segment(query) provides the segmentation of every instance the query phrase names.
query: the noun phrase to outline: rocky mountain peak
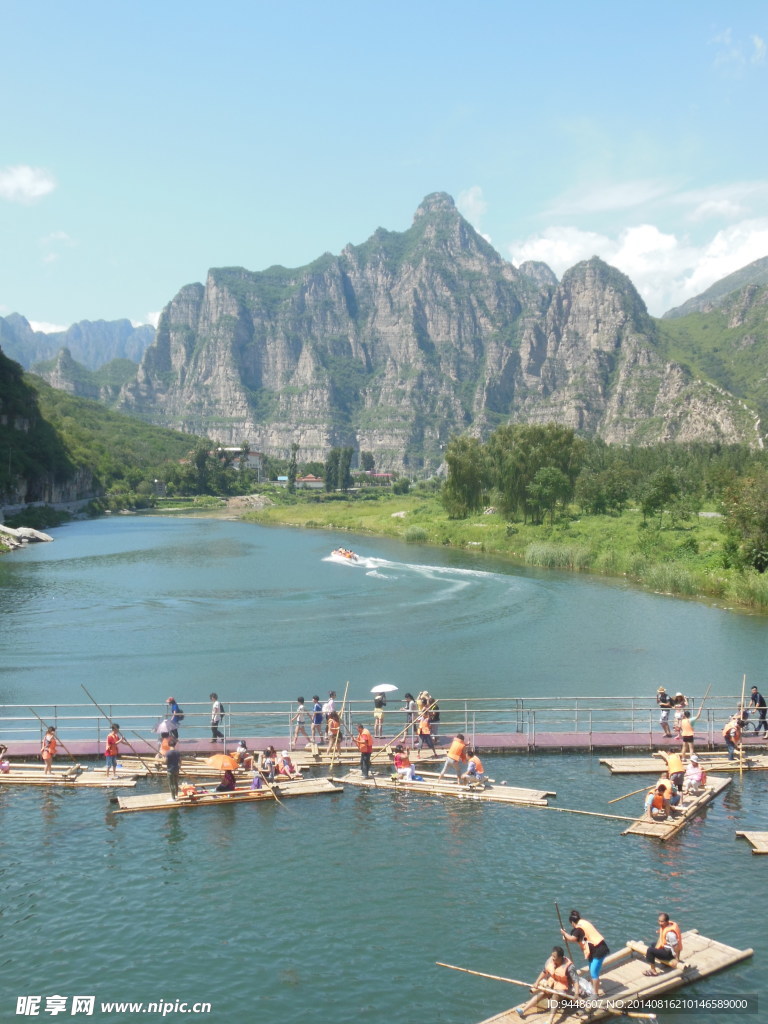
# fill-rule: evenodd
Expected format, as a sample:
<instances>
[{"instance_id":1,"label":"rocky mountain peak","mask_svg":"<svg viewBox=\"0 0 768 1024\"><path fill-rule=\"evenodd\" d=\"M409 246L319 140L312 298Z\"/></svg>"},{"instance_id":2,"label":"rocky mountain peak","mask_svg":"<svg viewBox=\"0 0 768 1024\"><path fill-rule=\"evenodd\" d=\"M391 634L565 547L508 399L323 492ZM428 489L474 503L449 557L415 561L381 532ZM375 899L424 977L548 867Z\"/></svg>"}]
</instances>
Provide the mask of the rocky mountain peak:
<instances>
[{"instance_id":1,"label":"rocky mountain peak","mask_svg":"<svg viewBox=\"0 0 768 1024\"><path fill-rule=\"evenodd\" d=\"M444 192L435 192L428 195L424 198L414 214L414 222L420 218L426 216L438 214L447 214L455 217L459 216L453 198L448 194Z\"/></svg>"}]
</instances>

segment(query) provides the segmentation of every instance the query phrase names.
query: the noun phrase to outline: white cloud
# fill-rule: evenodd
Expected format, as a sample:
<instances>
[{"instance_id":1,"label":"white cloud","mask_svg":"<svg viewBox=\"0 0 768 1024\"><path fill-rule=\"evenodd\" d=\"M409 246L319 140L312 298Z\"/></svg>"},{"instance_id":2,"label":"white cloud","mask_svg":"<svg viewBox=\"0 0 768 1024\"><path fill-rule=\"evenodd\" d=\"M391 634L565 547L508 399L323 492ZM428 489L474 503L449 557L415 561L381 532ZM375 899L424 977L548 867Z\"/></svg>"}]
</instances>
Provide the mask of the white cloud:
<instances>
[{"instance_id":1,"label":"white cloud","mask_svg":"<svg viewBox=\"0 0 768 1024\"><path fill-rule=\"evenodd\" d=\"M50 173L40 168L36 168L26 165L17 165L0 168L0 198L13 202L28 204L34 202L53 191L56 187L56 181Z\"/></svg>"},{"instance_id":2,"label":"white cloud","mask_svg":"<svg viewBox=\"0 0 768 1024\"><path fill-rule=\"evenodd\" d=\"M562 196L544 213L548 216L562 216L634 209L647 203L655 201L670 194L675 186L668 182L648 180L636 180L610 185L593 186L583 192L573 191Z\"/></svg>"},{"instance_id":3,"label":"white cloud","mask_svg":"<svg viewBox=\"0 0 768 1024\"><path fill-rule=\"evenodd\" d=\"M742 43L734 38L732 30L729 28L712 38L712 44L717 47L714 62L715 67L719 70L735 76L739 75L747 69L749 65L758 65L764 63L766 52L766 44L763 38L754 34L750 36L748 41Z\"/></svg>"},{"instance_id":4,"label":"white cloud","mask_svg":"<svg viewBox=\"0 0 768 1024\"><path fill-rule=\"evenodd\" d=\"M67 326L59 325L46 322L29 321L31 327L34 331L38 331L46 334L62 332L67 330Z\"/></svg>"},{"instance_id":5,"label":"white cloud","mask_svg":"<svg viewBox=\"0 0 768 1024\"><path fill-rule=\"evenodd\" d=\"M723 277L768 254L768 217L739 222L720 231L707 243L699 245L647 223L623 229L616 236L581 230L571 226L551 226L544 231L508 247L508 252L516 266L526 260L543 260L559 276L576 263L596 255L628 276L643 297L651 313L656 316L698 294Z\"/></svg>"},{"instance_id":6,"label":"white cloud","mask_svg":"<svg viewBox=\"0 0 768 1024\"><path fill-rule=\"evenodd\" d=\"M155 328L157 327L161 313L159 312L150 312L145 314L145 319L141 321L131 321L133 327L137 327L149 324Z\"/></svg>"}]
</instances>

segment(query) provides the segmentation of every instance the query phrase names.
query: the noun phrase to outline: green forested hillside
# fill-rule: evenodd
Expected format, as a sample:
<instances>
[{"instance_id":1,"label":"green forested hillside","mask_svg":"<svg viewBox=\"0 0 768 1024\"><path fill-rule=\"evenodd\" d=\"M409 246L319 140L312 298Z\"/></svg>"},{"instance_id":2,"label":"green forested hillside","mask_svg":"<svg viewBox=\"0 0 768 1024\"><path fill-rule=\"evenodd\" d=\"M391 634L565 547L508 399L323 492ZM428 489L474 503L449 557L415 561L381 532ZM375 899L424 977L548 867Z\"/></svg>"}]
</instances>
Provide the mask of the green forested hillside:
<instances>
[{"instance_id":1,"label":"green forested hillside","mask_svg":"<svg viewBox=\"0 0 768 1024\"><path fill-rule=\"evenodd\" d=\"M659 341L664 357L688 367L693 373L729 391L756 409L763 419L768 415L768 286L751 286L732 295L717 308L708 312L695 312L679 318L658 320Z\"/></svg>"},{"instance_id":2,"label":"green forested hillside","mask_svg":"<svg viewBox=\"0 0 768 1024\"><path fill-rule=\"evenodd\" d=\"M0 352L0 498L18 493L20 480L26 484L25 500L37 500L44 491L43 482L62 484L71 479L80 468L90 471L94 478L94 490L103 492L124 479L133 487L154 476L164 465L178 466L179 460L190 454L200 443L198 438L152 426L133 418L113 412L98 403L75 397L52 388L38 377L24 373L21 367Z\"/></svg>"}]
</instances>

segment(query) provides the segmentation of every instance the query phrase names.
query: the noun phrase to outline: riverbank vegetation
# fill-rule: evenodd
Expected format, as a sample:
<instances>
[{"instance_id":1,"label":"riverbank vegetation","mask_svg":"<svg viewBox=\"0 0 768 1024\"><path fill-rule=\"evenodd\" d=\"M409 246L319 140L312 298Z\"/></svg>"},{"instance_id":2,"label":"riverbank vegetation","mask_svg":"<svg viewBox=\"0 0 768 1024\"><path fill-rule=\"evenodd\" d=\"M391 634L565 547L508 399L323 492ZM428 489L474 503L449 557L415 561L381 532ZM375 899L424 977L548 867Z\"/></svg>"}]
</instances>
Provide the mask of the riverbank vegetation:
<instances>
[{"instance_id":1,"label":"riverbank vegetation","mask_svg":"<svg viewBox=\"0 0 768 1024\"><path fill-rule=\"evenodd\" d=\"M656 591L768 611L768 467L765 453L741 447L664 445L647 448L610 448L598 441L584 441L562 427L504 427L484 445L475 439L455 438L446 449L447 479L414 483L409 494L393 494L391 489L365 488L346 494L290 494L281 488L270 488L271 506L245 516L255 521L389 536L408 542L449 546L501 555L533 566L598 573L625 578Z\"/></svg>"}]
</instances>

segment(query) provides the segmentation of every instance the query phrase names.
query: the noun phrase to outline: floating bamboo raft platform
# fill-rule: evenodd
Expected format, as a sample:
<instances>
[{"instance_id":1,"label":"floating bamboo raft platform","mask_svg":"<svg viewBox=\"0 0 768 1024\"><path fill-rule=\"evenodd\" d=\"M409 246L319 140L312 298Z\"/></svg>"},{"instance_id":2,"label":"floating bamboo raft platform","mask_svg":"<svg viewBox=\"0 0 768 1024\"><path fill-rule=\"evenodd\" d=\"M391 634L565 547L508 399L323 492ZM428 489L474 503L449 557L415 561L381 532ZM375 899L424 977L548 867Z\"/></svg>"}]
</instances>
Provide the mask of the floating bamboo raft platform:
<instances>
[{"instance_id":1,"label":"floating bamboo raft platform","mask_svg":"<svg viewBox=\"0 0 768 1024\"><path fill-rule=\"evenodd\" d=\"M663 994L698 981L752 956L753 949L740 950L701 935L694 929L683 933L683 966L673 969L665 969L657 977L646 977L643 973L648 966L644 959L646 943L630 941L620 950L605 959L600 979L606 1000L629 1002L634 1000L655 999ZM523 1018L530 1024L543 1024L550 1019L550 1010L545 1006L546 995L542 995L542 1008L534 1008ZM480 1024L520 1024L520 1016L512 1008L485 1020ZM612 1011L595 1008L588 1018L590 1022L608 1018L619 1019L616 1009ZM559 1015L558 1020L573 1020L572 1016ZM528 993L524 991L520 1003L527 1002ZM582 977L586 977L586 967L578 971Z\"/></svg>"},{"instance_id":2,"label":"floating bamboo raft platform","mask_svg":"<svg viewBox=\"0 0 768 1024\"><path fill-rule=\"evenodd\" d=\"M768 832L762 831L736 831L736 837L744 838L753 846L752 853L757 855L762 854L768 854Z\"/></svg>"},{"instance_id":3,"label":"floating bamboo raft platform","mask_svg":"<svg viewBox=\"0 0 768 1024\"><path fill-rule=\"evenodd\" d=\"M180 796L174 801L168 793L154 793L128 797L117 797L118 808L114 813L131 813L143 811L197 808L195 807L230 805L234 803L244 802L251 803L274 800L276 795L281 800L288 797L311 796L343 792L343 787L335 785L328 779L298 780L285 784L273 785L271 790L267 788L256 790L241 788L231 791L218 793L211 790L206 790L189 797Z\"/></svg>"},{"instance_id":4,"label":"floating bamboo raft platform","mask_svg":"<svg viewBox=\"0 0 768 1024\"><path fill-rule=\"evenodd\" d=\"M394 781L388 776L377 775L366 779L359 774L351 773L341 777L333 777L333 782L370 789L418 793L422 795L443 796L465 800L535 806L548 806L547 797L557 795L553 792L495 785L489 788L481 786L458 785L455 780L445 779L440 781L434 776L424 777L424 781Z\"/></svg>"},{"instance_id":5,"label":"floating bamboo raft platform","mask_svg":"<svg viewBox=\"0 0 768 1024\"><path fill-rule=\"evenodd\" d=\"M725 754L715 752L696 752L702 768L709 772L728 772L768 770L768 755L764 754L745 756L741 761L737 758L730 762ZM601 758L599 763L608 767L612 774L645 774L658 773L663 770L664 763L662 758L652 757L627 757L625 758Z\"/></svg>"},{"instance_id":6,"label":"floating bamboo raft platform","mask_svg":"<svg viewBox=\"0 0 768 1024\"><path fill-rule=\"evenodd\" d=\"M77 765L67 769L55 769L46 775L41 766L31 765L13 765L8 773L0 773L0 785L41 786L45 787L58 786L73 788L99 788L134 787L136 783L135 777L108 778L103 774L82 770L81 766Z\"/></svg>"},{"instance_id":7,"label":"floating bamboo raft platform","mask_svg":"<svg viewBox=\"0 0 768 1024\"><path fill-rule=\"evenodd\" d=\"M165 761L156 761L150 757L142 760L126 758L121 759L118 765L118 777L153 778L166 778L167 774ZM206 764L206 758L188 758L182 757L182 763L180 775L182 779L219 779L222 774L222 769ZM253 775L253 769L233 769L236 778L250 781ZM104 764L94 768L94 772L103 774L106 770ZM278 777L277 781L286 781L285 777Z\"/></svg>"},{"instance_id":8,"label":"floating bamboo raft platform","mask_svg":"<svg viewBox=\"0 0 768 1024\"><path fill-rule=\"evenodd\" d=\"M621 834L641 835L666 841L676 835L685 828L692 818L711 802L723 790L732 783L730 778L709 777L705 786L696 797L683 797L684 803L681 812L663 821L653 821L645 815L639 819Z\"/></svg>"}]
</instances>

